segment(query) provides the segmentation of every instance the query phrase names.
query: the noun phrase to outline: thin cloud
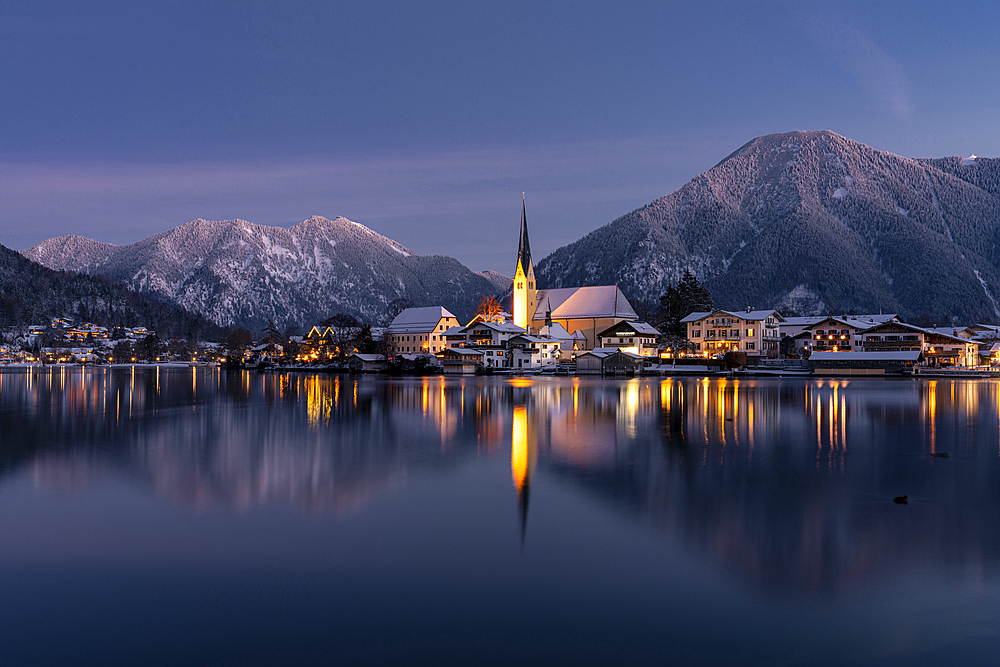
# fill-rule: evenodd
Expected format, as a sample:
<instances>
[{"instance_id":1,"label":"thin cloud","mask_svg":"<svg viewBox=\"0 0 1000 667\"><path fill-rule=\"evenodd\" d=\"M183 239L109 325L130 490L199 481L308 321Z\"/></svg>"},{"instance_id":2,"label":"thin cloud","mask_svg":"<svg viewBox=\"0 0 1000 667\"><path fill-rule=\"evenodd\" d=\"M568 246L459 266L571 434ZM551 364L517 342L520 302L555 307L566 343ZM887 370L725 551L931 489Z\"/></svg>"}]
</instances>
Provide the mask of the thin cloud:
<instances>
[{"instance_id":1,"label":"thin cloud","mask_svg":"<svg viewBox=\"0 0 1000 667\"><path fill-rule=\"evenodd\" d=\"M526 189L540 254L572 241L623 214L673 190L712 165L737 143L734 138L682 134L566 143L543 146L468 150L422 155L386 155L357 158L246 161L209 163L29 162L0 162L0 243L22 249L54 235L77 234L112 243L129 243L200 217L217 220L243 218L255 223L288 226L313 214L349 217L422 253L452 255L463 261L482 261L484 229L497 233L485 247L496 248L500 258L471 268L504 268L505 233L516 234L521 191Z\"/></svg>"},{"instance_id":2,"label":"thin cloud","mask_svg":"<svg viewBox=\"0 0 1000 667\"><path fill-rule=\"evenodd\" d=\"M861 89L870 94L880 108L900 118L907 118L913 114L913 108L911 91L912 86L901 64L886 52L863 30L846 22L842 17L826 16L822 18L812 17L806 21L806 29L811 38L843 69L854 77Z\"/></svg>"}]
</instances>

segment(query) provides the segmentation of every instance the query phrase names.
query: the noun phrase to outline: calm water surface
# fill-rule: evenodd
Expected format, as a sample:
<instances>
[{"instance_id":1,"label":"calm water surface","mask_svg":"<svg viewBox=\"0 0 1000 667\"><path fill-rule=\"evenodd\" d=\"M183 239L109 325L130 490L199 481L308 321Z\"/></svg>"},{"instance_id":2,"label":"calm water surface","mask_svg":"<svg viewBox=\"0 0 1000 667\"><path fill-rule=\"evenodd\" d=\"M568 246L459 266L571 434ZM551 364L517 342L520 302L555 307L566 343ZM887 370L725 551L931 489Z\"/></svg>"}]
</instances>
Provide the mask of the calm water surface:
<instances>
[{"instance_id":1,"label":"calm water surface","mask_svg":"<svg viewBox=\"0 0 1000 667\"><path fill-rule=\"evenodd\" d=\"M561 663L596 664L995 664L1000 644L1000 382L959 380L445 379L390 379L176 369L57 369L0 373L0 664Z\"/></svg>"}]
</instances>

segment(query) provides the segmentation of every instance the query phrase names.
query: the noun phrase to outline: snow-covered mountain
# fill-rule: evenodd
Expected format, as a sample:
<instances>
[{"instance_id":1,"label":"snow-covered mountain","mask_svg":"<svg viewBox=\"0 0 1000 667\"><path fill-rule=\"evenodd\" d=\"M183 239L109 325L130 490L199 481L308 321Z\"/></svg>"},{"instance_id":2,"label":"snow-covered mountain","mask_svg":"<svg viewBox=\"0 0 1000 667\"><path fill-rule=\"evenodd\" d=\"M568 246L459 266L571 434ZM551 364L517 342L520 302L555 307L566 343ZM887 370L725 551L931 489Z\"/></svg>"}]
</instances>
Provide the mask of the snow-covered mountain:
<instances>
[{"instance_id":1,"label":"snow-covered mountain","mask_svg":"<svg viewBox=\"0 0 1000 667\"><path fill-rule=\"evenodd\" d=\"M504 294L512 288L513 279L498 272L493 270L484 270L486 271L476 272L476 273L484 277L492 283L496 288L498 294Z\"/></svg>"},{"instance_id":2,"label":"snow-covered mountain","mask_svg":"<svg viewBox=\"0 0 1000 667\"><path fill-rule=\"evenodd\" d=\"M308 327L336 313L349 313L377 324L391 318L389 304L397 299L407 299L415 305L443 305L461 318L470 317L481 297L502 292L492 277L474 273L451 257L420 255L362 225L343 218L332 220L314 216L288 229L258 225L240 220L217 222L197 220L129 245L116 246L74 236L49 239L23 252L25 256L51 268L88 272L122 282L138 292L157 294L225 326L243 326L258 330L271 319L280 327Z\"/></svg>"},{"instance_id":3,"label":"snow-covered mountain","mask_svg":"<svg viewBox=\"0 0 1000 667\"><path fill-rule=\"evenodd\" d=\"M539 287L618 283L635 302L653 302L689 268L708 285L717 304L725 308L784 307L803 313L861 311L897 312L908 318L998 322L1000 313L1000 159L970 158L912 159L876 150L826 130L768 135L753 140L678 190L630 213L547 256L536 268Z\"/></svg>"}]
</instances>

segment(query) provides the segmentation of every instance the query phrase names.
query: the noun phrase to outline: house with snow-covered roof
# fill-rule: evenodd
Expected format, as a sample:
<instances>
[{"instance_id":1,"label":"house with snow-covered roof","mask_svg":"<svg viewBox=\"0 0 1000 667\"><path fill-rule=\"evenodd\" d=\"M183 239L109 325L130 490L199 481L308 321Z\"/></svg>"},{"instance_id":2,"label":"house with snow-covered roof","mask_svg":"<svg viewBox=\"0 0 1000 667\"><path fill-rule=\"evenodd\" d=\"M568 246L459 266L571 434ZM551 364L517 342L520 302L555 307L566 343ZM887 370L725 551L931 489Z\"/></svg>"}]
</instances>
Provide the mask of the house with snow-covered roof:
<instances>
[{"instance_id":1,"label":"house with snow-covered roof","mask_svg":"<svg viewBox=\"0 0 1000 667\"><path fill-rule=\"evenodd\" d=\"M970 339L901 322L893 321L870 328L864 332L864 352L922 351L922 357L929 365L942 366L976 366L979 360L979 342Z\"/></svg>"},{"instance_id":2,"label":"house with snow-covered roof","mask_svg":"<svg viewBox=\"0 0 1000 667\"><path fill-rule=\"evenodd\" d=\"M754 310L749 308L745 311L730 311L720 310L691 313L680 321L686 325L688 346L693 353L710 356L730 351L744 351L748 356L777 357L781 336L779 327L784 318L775 310Z\"/></svg>"},{"instance_id":3,"label":"house with snow-covered roof","mask_svg":"<svg viewBox=\"0 0 1000 667\"><path fill-rule=\"evenodd\" d=\"M546 335L519 334L509 339L507 344L509 352L510 367L520 369L541 368L557 365L562 355L561 346L566 343Z\"/></svg>"},{"instance_id":4,"label":"house with snow-covered roof","mask_svg":"<svg viewBox=\"0 0 1000 667\"><path fill-rule=\"evenodd\" d=\"M540 333L543 328L558 324L575 340L578 349L589 349L595 346L598 333L622 320L637 321L639 317L625 296L616 285L539 289L535 281L528 234L524 201L522 199L522 216L516 267L509 310L512 314L514 323L533 334Z\"/></svg>"},{"instance_id":5,"label":"house with snow-covered roof","mask_svg":"<svg viewBox=\"0 0 1000 667\"><path fill-rule=\"evenodd\" d=\"M391 324L385 329L384 336L387 352L391 356L407 353L429 353L434 354L444 349L444 332L459 325L458 319L449 311L440 305L431 307L407 308L394 318Z\"/></svg>"},{"instance_id":6,"label":"house with snow-covered roof","mask_svg":"<svg viewBox=\"0 0 1000 667\"><path fill-rule=\"evenodd\" d=\"M637 322L624 320L604 330L597 335L598 347L622 349L643 356L658 356L658 339L660 332L646 322Z\"/></svg>"}]
</instances>

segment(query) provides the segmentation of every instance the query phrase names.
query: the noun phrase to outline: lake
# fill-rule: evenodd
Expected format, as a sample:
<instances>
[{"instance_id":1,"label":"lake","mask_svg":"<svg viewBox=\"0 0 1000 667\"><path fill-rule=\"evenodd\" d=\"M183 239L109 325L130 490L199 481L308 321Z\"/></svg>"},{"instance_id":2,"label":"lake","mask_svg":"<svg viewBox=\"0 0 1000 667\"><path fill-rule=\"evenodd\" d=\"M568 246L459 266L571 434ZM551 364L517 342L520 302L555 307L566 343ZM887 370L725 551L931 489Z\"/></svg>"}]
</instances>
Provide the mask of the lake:
<instances>
[{"instance_id":1,"label":"lake","mask_svg":"<svg viewBox=\"0 0 1000 667\"><path fill-rule=\"evenodd\" d=\"M461 378L396 378L155 368L47 368L0 371L0 664L472 664L541 663L909 665L994 664L1000 640L1000 380Z\"/></svg>"}]
</instances>

